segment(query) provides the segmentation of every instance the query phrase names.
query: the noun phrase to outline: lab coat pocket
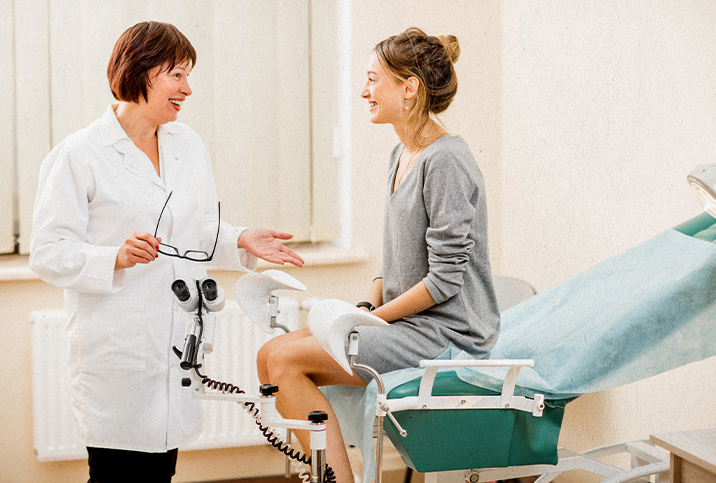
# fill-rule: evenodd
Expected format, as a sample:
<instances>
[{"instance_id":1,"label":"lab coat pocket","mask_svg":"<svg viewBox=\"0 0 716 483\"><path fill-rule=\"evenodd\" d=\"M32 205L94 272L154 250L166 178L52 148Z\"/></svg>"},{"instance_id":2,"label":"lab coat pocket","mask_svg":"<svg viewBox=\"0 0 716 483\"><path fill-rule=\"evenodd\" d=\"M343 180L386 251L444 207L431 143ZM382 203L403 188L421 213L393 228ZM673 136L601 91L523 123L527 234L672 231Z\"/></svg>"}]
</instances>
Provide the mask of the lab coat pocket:
<instances>
[{"instance_id":1,"label":"lab coat pocket","mask_svg":"<svg viewBox=\"0 0 716 483\"><path fill-rule=\"evenodd\" d=\"M97 371L142 371L146 370L148 344L147 337L147 323L143 300L138 297L112 297L92 297L96 300L85 300L78 314L76 339L78 361L82 370Z\"/></svg>"}]
</instances>

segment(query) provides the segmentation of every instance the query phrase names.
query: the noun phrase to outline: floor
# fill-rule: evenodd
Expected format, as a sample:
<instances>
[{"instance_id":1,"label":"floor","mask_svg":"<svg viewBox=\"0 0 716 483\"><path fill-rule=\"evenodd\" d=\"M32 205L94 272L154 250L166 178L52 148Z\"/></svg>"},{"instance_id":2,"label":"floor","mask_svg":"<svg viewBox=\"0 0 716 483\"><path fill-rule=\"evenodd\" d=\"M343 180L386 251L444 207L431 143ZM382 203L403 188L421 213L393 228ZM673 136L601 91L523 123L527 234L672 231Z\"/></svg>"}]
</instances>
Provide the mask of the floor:
<instances>
[{"instance_id":1,"label":"floor","mask_svg":"<svg viewBox=\"0 0 716 483\"><path fill-rule=\"evenodd\" d=\"M215 482L213 483L303 483L296 475L290 478L286 478L282 476L276 476L278 477L266 478L258 478L250 479L234 480ZM405 471L386 471L383 476L383 483L405 483ZM535 481L536 477L506 480L496 483L530 483ZM417 483L423 481L424 476L418 473L413 472L412 478L410 483Z\"/></svg>"},{"instance_id":2,"label":"floor","mask_svg":"<svg viewBox=\"0 0 716 483\"><path fill-rule=\"evenodd\" d=\"M290 478L286 478L282 476L278 477L266 478L240 479L242 480L231 480L216 482L214 483L301 483L302 481L298 476L294 476Z\"/></svg>"},{"instance_id":3,"label":"floor","mask_svg":"<svg viewBox=\"0 0 716 483\"><path fill-rule=\"evenodd\" d=\"M294 475L293 477L287 478L280 476L268 478L259 478L235 480L221 481L211 483L303 483L298 477ZM383 483L404 483L405 479L405 471L386 471L383 475ZM415 483L422 482L422 475L414 474L411 483Z\"/></svg>"}]
</instances>

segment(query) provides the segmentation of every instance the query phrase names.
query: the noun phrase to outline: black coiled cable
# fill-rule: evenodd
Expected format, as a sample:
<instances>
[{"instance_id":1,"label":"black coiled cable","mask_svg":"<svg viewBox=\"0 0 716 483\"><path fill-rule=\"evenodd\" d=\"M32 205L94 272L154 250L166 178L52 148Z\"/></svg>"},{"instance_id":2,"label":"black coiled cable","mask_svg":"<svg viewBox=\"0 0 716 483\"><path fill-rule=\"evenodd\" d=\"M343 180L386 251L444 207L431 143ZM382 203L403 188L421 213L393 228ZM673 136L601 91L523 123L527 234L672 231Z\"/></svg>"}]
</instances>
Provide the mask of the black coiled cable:
<instances>
[{"instance_id":1,"label":"black coiled cable","mask_svg":"<svg viewBox=\"0 0 716 483\"><path fill-rule=\"evenodd\" d=\"M331 467L327 465L326 466L325 472L324 474L324 478L323 482L326 483L332 483L336 481L336 477Z\"/></svg>"},{"instance_id":2,"label":"black coiled cable","mask_svg":"<svg viewBox=\"0 0 716 483\"><path fill-rule=\"evenodd\" d=\"M244 409L253 417L262 434L273 447L290 458L310 466L312 461L308 455L297 450L282 440L267 426L262 425L259 421L259 410L253 402L245 402L243 405ZM245 394L245 392L237 386L229 383L214 380L200 373L197 366L194 370L201 379L202 384L212 389L224 392L239 394ZM324 473L324 483L332 483L336 481L336 477L331 467L326 465Z\"/></svg>"}]
</instances>

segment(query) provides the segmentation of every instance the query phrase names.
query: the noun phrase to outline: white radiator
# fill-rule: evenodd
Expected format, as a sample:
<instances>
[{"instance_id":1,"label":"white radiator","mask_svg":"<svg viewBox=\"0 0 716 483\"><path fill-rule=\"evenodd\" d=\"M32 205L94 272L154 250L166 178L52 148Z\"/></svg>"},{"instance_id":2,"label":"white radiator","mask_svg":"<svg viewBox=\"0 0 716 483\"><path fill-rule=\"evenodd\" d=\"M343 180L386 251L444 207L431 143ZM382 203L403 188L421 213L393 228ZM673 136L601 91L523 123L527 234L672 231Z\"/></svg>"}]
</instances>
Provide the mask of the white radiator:
<instances>
[{"instance_id":1,"label":"white radiator","mask_svg":"<svg viewBox=\"0 0 716 483\"><path fill-rule=\"evenodd\" d=\"M32 333L32 371L34 446L39 461L55 461L87 458L86 448L79 442L69 400L69 383L66 368L66 314L63 309L35 311L31 313ZM202 372L213 379L237 384L248 393L258 393L259 382L256 373L256 355L259 348L272 337L254 326L233 300L227 300L225 308L217 314L213 353L205 355L205 368ZM223 401L203 401L204 429L196 441L179 449L192 450L259 445L266 443L255 423L239 405ZM299 303L293 298L280 296L278 322L294 331L299 325ZM284 332L276 328L276 335Z\"/></svg>"}]
</instances>

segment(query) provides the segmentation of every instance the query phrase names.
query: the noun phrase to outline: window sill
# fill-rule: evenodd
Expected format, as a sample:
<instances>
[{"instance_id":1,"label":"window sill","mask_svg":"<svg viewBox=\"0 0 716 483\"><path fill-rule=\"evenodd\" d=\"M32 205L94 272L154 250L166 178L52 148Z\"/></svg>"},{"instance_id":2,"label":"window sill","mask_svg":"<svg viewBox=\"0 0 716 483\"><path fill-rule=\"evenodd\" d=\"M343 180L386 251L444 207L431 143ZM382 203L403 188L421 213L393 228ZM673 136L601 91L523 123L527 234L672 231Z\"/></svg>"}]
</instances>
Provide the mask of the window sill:
<instances>
[{"instance_id":1,"label":"window sill","mask_svg":"<svg viewBox=\"0 0 716 483\"><path fill-rule=\"evenodd\" d=\"M0 282L35 280L39 280L39 277L35 273L30 270L28 263L29 257L21 255L4 255L0 257Z\"/></svg>"},{"instance_id":2,"label":"window sill","mask_svg":"<svg viewBox=\"0 0 716 483\"><path fill-rule=\"evenodd\" d=\"M331 243L320 243L318 244L293 244L289 246L304 259L306 268L365 263L369 259L368 252L360 247L344 248ZM40 280L38 276L29 269L28 262L29 257L22 255L5 255L0 257L0 282ZM288 264L281 266L260 260L256 269L261 270L271 268L283 270L289 268L296 268L292 265Z\"/></svg>"}]
</instances>

